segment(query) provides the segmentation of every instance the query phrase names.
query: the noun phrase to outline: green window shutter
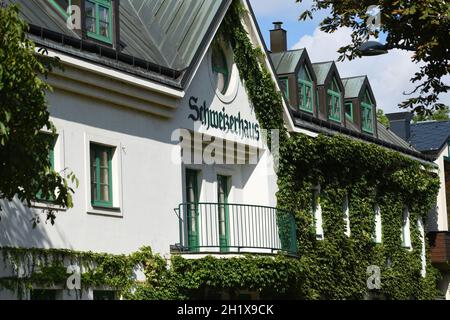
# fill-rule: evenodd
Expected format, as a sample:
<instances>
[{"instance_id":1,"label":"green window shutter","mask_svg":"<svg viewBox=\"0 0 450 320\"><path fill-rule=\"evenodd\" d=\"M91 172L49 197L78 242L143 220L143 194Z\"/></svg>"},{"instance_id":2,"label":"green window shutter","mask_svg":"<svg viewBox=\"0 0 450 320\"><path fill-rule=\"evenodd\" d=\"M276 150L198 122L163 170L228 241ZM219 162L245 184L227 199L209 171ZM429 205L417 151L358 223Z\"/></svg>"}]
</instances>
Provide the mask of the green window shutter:
<instances>
[{"instance_id":1,"label":"green window shutter","mask_svg":"<svg viewBox=\"0 0 450 320\"><path fill-rule=\"evenodd\" d=\"M229 208L228 203L229 191L229 187L228 183L230 179L228 177L219 175L217 178L218 182L218 214L219 234L220 246L221 252L228 252L229 248Z\"/></svg>"},{"instance_id":2,"label":"green window shutter","mask_svg":"<svg viewBox=\"0 0 450 320\"><path fill-rule=\"evenodd\" d=\"M113 9L111 0L85 0L85 23L88 37L107 43L112 44L113 22L112 13Z\"/></svg>"},{"instance_id":3,"label":"green window shutter","mask_svg":"<svg viewBox=\"0 0 450 320\"><path fill-rule=\"evenodd\" d=\"M341 122L342 103L341 98L341 93L338 86L336 78L334 78L327 92L328 94L327 100L328 118L336 122Z\"/></svg>"},{"instance_id":4,"label":"green window shutter","mask_svg":"<svg viewBox=\"0 0 450 320\"><path fill-rule=\"evenodd\" d=\"M50 169L53 170L55 169L55 157L54 150L57 138L57 137L50 136L52 135L46 133L42 133L42 135L46 140L47 138L50 148L48 158L50 165ZM39 191L36 195L36 200L40 202L50 202L54 201L54 195L50 194L46 195L48 196L43 195L42 191Z\"/></svg>"},{"instance_id":5,"label":"green window shutter","mask_svg":"<svg viewBox=\"0 0 450 320\"><path fill-rule=\"evenodd\" d=\"M114 152L113 148L95 144L91 144L90 151L91 179L91 200L93 206L112 208L113 207L112 162L112 156Z\"/></svg>"},{"instance_id":6,"label":"green window shutter","mask_svg":"<svg viewBox=\"0 0 450 320\"><path fill-rule=\"evenodd\" d=\"M313 84L312 79L308 70L304 64L300 69L298 76L298 97L299 109L306 112L313 113L314 109L314 99Z\"/></svg>"}]
</instances>

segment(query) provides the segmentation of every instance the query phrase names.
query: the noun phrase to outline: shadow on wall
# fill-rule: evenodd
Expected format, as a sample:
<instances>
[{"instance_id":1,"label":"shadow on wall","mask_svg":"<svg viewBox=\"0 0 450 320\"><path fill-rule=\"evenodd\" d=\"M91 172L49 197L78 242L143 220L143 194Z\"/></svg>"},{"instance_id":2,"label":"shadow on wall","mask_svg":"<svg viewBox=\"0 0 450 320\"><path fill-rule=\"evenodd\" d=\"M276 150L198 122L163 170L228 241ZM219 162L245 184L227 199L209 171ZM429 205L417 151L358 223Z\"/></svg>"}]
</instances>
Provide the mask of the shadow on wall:
<instances>
[{"instance_id":1,"label":"shadow on wall","mask_svg":"<svg viewBox=\"0 0 450 320\"><path fill-rule=\"evenodd\" d=\"M50 237L48 228L52 228L51 233L58 233L57 227L45 222L46 218L46 214L41 211L43 210L30 208L25 205L16 198L12 201L0 200L1 211L0 214L0 247L42 248L51 248L54 246ZM41 221L34 229L32 219L36 217L37 213L41 219ZM62 243L66 248L70 248L67 243L63 242ZM58 234L59 239L65 239L59 234Z\"/></svg>"}]
</instances>

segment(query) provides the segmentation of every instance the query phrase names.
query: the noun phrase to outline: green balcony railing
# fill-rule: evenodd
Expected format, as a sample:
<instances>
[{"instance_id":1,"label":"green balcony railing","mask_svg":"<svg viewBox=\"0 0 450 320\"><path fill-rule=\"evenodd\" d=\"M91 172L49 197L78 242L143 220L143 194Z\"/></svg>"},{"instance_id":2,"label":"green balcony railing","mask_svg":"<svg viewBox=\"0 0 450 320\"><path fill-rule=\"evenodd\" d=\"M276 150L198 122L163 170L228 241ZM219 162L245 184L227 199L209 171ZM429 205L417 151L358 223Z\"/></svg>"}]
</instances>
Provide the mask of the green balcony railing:
<instances>
[{"instance_id":1,"label":"green balcony railing","mask_svg":"<svg viewBox=\"0 0 450 320\"><path fill-rule=\"evenodd\" d=\"M235 204L203 203L182 203L175 211L179 219L180 242L177 247L181 252L188 253L268 253L272 254L280 252L296 256L297 252L296 227L294 215L282 209L262 206Z\"/></svg>"}]
</instances>

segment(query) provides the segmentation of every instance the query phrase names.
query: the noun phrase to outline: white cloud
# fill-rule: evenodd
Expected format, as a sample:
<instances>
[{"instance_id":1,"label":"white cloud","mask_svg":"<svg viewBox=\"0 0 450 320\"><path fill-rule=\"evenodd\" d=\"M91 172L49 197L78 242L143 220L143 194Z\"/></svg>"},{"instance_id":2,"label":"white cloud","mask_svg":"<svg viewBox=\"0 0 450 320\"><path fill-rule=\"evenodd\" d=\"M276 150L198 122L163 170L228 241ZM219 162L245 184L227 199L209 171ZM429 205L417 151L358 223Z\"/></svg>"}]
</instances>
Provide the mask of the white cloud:
<instances>
[{"instance_id":1,"label":"white cloud","mask_svg":"<svg viewBox=\"0 0 450 320\"><path fill-rule=\"evenodd\" d=\"M387 112L395 112L404 111L396 105L409 98L402 93L411 91L415 86L410 82L410 78L419 70L419 66L411 61L412 53L400 50L391 50L388 54L380 56L369 57L338 63L338 67L341 77L346 77L362 75L367 75L377 100L377 106ZM316 29L312 35L304 35L293 48L307 48L310 59L314 62L337 60L338 56L337 50L342 46L351 42L351 29L343 28L331 34L326 33ZM449 95L446 95L442 101L449 104Z\"/></svg>"}]
</instances>

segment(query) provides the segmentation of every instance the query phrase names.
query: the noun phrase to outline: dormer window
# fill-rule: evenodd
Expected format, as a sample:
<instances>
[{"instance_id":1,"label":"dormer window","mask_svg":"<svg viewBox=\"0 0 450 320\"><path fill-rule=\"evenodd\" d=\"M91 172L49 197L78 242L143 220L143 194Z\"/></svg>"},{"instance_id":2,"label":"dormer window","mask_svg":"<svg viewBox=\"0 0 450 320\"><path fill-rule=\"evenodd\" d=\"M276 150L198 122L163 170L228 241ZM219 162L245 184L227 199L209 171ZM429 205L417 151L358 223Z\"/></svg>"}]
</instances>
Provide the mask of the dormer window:
<instances>
[{"instance_id":1,"label":"dormer window","mask_svg":"<svg viewBox=\"0 0 450 320\"><path fill-rule=\"evenodd\" d=\"M330 85L328 90L327 91L327 97L328 117L329 119L337 122L341 122L341 104L342 106L341 97L341 91L338 85L336 78L334 78Z\"/></svg>"},{"instance_id":2,"label":"dormer window","mask_svg":"<svg viewBox=\"0 0 450 320\"><path fill-rule=\"evenodd\" d=\"M230 73L227 59L223 48L221 44L215 43L212 50L212 56L211 60L212 64L212 69L217 81L217 90L222 94L226 93L229 85L230 79Z\"/></svg>"},{"instance_id":3,"label":"dormer window","mask_svg":"<svg viewBox=\"0 0 450 320\"><path fill-rule=\"evenodd\" d=\"M305 111L313 113L314 99L313 82L310 73L307 68L303 65L300 70L298 76L298 97L299 109Z\"/></svg>"},{"instance_id":4,"label":"dormer window","mask_svg":"<svg viewBox=\"0 0 450 320\"><path fill-rule=\"evenodd\" d=\"M111 44L112 44L112 10L112 0L85 0L85 24L86 28L87 36L94 39Z\"/></svg>"},{"instance_id":5,"label":"dormer window","mask_svg":"<svg viewBox=\"0 0 450 320\"><path fill-rule=\"evenodd\" d=\"M374 131L374 124L373 109L374 105L372 99L371 99L368 91L366 91L366 92L363 99L361 103L362 123L362 130L367 133L371 133L371 135Z\"/></svg>"}]
</instances>

